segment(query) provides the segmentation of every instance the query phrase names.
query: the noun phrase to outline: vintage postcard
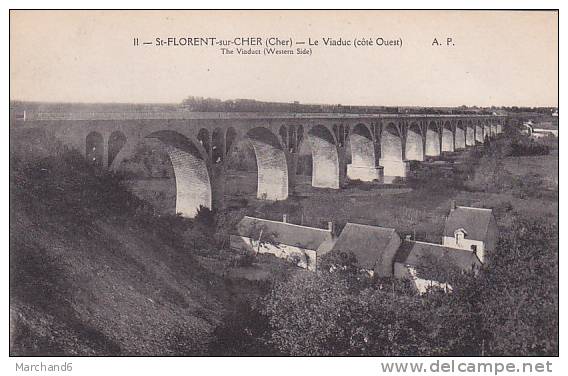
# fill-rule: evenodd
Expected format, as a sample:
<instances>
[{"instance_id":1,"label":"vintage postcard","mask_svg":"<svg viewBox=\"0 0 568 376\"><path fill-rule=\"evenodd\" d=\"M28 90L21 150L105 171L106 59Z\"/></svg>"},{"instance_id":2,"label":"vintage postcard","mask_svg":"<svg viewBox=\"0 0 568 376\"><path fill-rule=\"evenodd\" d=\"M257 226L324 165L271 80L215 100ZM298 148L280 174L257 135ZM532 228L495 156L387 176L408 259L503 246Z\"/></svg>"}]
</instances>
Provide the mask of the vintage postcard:
<instances>
[{"instance_id":1,"label":"vintage postcard","mask_svg":"<svg viewBox=\"0 0 568 376\"><path fill-rule=\"evenodd\" d=\"M555 10L186 10L10 10L10 229L9 352L11 356L298 356L449 357L558 356L559 352L559 13ZM432 363L384 362L380 373L413 372L434 372ZM67 362L44 362L40 368L31 358L17 363L18 371L66 371ZM506 372L549 372L550 364L537 360ZM461 358L455 372L497 372Z\"/></svg>"}]
</instances>

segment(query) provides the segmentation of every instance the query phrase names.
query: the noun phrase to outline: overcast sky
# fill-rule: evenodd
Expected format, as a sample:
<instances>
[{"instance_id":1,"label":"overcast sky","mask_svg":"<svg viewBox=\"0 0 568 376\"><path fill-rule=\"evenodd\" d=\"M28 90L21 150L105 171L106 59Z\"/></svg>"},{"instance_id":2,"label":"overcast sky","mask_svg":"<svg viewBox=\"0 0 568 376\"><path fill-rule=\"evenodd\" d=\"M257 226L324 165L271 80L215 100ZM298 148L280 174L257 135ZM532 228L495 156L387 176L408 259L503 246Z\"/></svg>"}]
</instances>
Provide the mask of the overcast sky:
<instances>
[{"instance_id":1,"label":"overcast sky","mask_svg":"<svg viewBox=\"0 0 568 376\"><path fill-rule=\"evenodd\" d=\"M191 95L224 99L247 98L272 101L374 105L448 106L479 105L557 106L558 66L557 14L553 12L487 12L417 11L223 12L199 11L192 12L80 11L12 11L10 15L11 29L11 100L79 102L115 102L176 103ZM403 47L334 48L313 47L312 56L221 55L218 47L206 48L133 46L133 38L138 37L141 42L170 37L197 36L223 38L272 36L303 41L332 37L352 40L356 37L403 39ZM434 38L445 44L447 36L453 38L454 46L431 46Z\"/></svg>"}]
</instances>

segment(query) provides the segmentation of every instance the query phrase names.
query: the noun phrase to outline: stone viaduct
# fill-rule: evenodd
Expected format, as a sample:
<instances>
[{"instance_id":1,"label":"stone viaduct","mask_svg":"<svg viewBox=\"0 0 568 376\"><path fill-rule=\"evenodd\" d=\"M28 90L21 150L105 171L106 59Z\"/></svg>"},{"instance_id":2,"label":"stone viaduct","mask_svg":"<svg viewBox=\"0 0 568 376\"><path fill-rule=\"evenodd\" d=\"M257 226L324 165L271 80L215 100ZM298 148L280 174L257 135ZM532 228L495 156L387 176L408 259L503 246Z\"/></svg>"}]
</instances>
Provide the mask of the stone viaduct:
<instances>
[{"instance_id":1,"label":"stone viaduct","mask_svg":"<svg viewBox=\"0 0 568 376\"><path fill-rule=\"evenodd\" d=\"M174 170L176 186L176 211L184 216L193 217L199 206L218 207L223 205L226 169L226 160L239 140L244 139L250 142L255 152L258 171L257 198L271 200L285 200L293 190L299 149L304 141L309 143L313 161L312 187L339 189L347 179L358 179L362 181L382 180L384 176L405 177L408 171L408 161L418 161L479 144L500 134L508 123L508 118L504 116L476 115L442 115L271 113L198 113L183 111L167 112L108 112L86 113L27 112L22 116L11 116L11 128L41 128L83 153L88 160L102 168L116 170L124 159L132 155L138 143L147 138L158 139L168 152ZM346 164L346 140L350 144L351 164Z\"/></svg>"}]
</instances>

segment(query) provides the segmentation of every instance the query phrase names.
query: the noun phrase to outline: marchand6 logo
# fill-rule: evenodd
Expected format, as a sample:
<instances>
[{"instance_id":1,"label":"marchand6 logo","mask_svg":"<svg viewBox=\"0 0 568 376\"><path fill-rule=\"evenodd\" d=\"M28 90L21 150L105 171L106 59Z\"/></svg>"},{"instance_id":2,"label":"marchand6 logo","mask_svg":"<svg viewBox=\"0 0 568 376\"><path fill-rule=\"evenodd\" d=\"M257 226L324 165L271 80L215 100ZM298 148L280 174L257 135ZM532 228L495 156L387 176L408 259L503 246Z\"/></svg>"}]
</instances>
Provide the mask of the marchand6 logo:
<instances>
[{"instance_id":1,"label":"marchand6 logo","mask_svg":"<svg viewBox=\"0 0 568 376\"><path fill-rule=\"evenodd\" d=\"M31 364L27 364L22 362L20 363L16 363L16 371L25 372L72 372L72 362L66 362L58 364L54 363L55 364L46 364L42 362Z\"/></svg>"}]
</instances>

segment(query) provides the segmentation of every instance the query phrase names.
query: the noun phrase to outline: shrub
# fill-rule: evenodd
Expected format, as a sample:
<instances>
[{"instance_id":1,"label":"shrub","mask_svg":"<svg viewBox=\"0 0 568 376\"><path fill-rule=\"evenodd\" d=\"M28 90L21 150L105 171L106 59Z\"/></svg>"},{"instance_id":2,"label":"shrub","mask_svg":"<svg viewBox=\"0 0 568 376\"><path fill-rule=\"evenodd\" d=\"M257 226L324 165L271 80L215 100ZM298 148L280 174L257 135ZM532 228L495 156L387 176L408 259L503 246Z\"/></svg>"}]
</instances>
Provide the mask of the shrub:
<instances>
[{"instance_id":1,"label":"shrub","mask_svg":"<svg viewBox=\"0 0 568 376\"><path fill-rule=\"evenodd\" d=\"M514 156L525 156L544 155L548 155L550 151L549 147L546 145L538 144L531 140L529 143L525 142L514 141L511 145L511 150L509 155Z\"/></svg>"}]
</instances>

